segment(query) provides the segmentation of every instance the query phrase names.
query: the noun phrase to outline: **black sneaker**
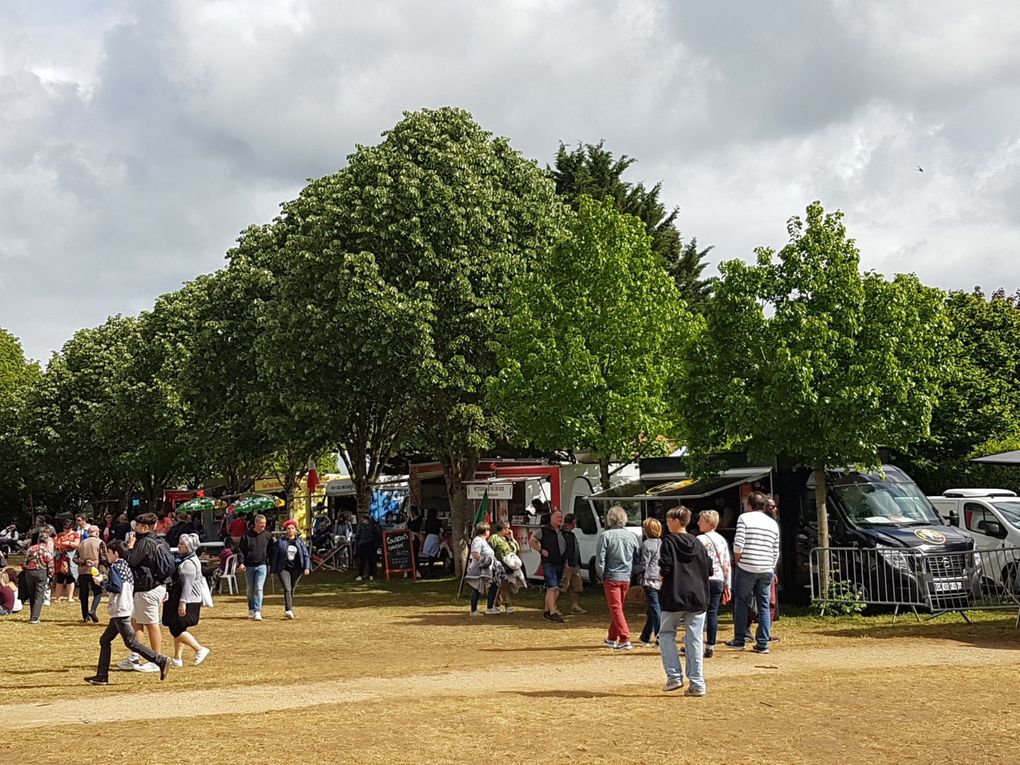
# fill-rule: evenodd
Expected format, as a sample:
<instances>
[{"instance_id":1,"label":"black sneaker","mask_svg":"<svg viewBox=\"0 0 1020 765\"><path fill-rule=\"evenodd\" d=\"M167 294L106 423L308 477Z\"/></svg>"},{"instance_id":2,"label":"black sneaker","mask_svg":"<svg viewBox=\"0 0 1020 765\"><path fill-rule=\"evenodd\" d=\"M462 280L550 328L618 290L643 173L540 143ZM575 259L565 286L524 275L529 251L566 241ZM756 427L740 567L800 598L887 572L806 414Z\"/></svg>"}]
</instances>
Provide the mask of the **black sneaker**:
<instances>
[{"instance_id":1,"label":"black sneaker","mask_svg":"<svg viewBox=\"0 0 1020 765\"><path fill-rule=\"evenodd\" d=\"M745 642L739 642L735 640L727 640L724 644L728 647L737 650L744 650L745 646Z\"/></svg>"},{"instance_id":2,"label":"black sneaker","mask_svg":"<svg viewBox=\"0 0 1020 765\"><path fill-rule=\"evenodd\" d=\"M712 658L714 655L714 649L712 648L705 648L704 651L703 657L707 659L708 658Z\"/></svg>"},{"instance_id":3,"label":"black sneaker","mask_svg":"<svg viewBox=\"0 0 1020 765\"><path fill-rule=\"evenodd\" d=\"M171 665L168 657L164 656L158 656L154 662L159 668L161 681L165 680Z\"/></svg>"},{"instance_id":4,"label":"black sneaker","mask_svg":"<svg viewBox=\"0 0 1020 765\"><path fill-rule=\"evenodd\" d=\"M92 622L98 624L99 622L98 616L95 614L90 614L89 617Z\"/></svg>"},{"instance_id":5,"label":"black sneaker","mask_svg":"<svg viewBox=\"0 0 1020 765\"><path fill-rule=\"evenodd\" d=\"M108 679L98 676L92 676L84 678L84 682L97 686L107 686L109 683Z\"/></svg>"},{"instance_id":6,"label":"black sneaker","mask_svg":"<svg viewBox=\"0 0 1020 765\"><path fill-rule=\"evenodd\" d=\"M770 652L768 645L757 645L752 647L752 651L758 654L769 654Z\"/></svg>"},{"instance_id":7,"label":"black sneaker","mask_svg":"<svg viewBox=\"0 0 1020 765\"><path fill-rule=\"evenodd\" d=\"M548 615L549 620L556 623L564 623L564 618L559 612L555 612Z\"/></svg>"},{"instance_id":8,"label":"black sneaker","mask_svg":"<svg viewBox=\"0 0 1020 765\"><path fill-rule=\"evenodd\" d=\"M543 619L547 621L554 621L551 616L550 612L544 612L543 615Z\"/></svg>"}]
</instances>

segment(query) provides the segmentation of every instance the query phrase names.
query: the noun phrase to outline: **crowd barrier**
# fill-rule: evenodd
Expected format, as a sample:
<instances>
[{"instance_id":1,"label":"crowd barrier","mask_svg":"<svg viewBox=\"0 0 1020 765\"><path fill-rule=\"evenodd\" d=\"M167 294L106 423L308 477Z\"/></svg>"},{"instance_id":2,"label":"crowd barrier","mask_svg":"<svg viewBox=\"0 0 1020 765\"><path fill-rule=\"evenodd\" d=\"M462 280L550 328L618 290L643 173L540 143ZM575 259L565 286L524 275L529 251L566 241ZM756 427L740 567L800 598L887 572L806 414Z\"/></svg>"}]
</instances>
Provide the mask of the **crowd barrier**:
<instances>
[{"instance_id":1,"label":"crowd barrier","mask_svg":"<svg viewBox=\"0 0 1020 765\"><path fill-rule=\"evenodd\" d=\"M827 604L854 601L867 605L890 606L898 613L902 610L926 610L935 615L952 611L963 615L972 610L1017 610L1016 626L1020 628L1020 547L1004 547L989 550L959 551L922 550L906 548L817 547L812 550L810 556L811 601L821 604L823 613ZM829 581L823 592L822 579Z\"/></svg>"}]
</instances>

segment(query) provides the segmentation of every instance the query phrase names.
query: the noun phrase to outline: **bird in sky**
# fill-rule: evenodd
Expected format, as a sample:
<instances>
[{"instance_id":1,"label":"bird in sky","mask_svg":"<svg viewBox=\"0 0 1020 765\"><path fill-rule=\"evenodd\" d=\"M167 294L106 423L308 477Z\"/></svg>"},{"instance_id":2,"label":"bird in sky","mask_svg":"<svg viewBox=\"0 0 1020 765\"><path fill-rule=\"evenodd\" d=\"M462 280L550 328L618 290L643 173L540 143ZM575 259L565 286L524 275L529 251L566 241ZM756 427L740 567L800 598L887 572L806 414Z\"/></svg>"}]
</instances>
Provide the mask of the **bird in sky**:
<instances>
[{"instance_id":1,"label":"bird in sky","mask_svg":"<svg viewBox=\"0 0 1020 765\"><path fill-rule=\"evenodd\" d=\"M923 168L919 165L917 167L917 171L921 173L923 173L924 172Z\"/></svg>"}]
</instances>

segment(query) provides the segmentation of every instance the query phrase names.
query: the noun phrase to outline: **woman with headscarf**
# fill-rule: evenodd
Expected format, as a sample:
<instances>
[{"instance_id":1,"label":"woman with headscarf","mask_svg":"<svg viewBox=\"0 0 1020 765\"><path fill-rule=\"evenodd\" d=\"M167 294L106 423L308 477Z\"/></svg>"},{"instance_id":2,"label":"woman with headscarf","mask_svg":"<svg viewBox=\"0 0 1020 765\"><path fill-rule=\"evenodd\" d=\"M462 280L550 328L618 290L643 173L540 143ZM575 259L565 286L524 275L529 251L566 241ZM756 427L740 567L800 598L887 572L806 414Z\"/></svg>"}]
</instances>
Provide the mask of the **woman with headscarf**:
<instances>
[{"instance_id":1,"label":"woman with headscarf","mask_svg":"<svg viewBox=\"0 0 1020 765\"><path fill-rule=\"evenodd\" d=\"M171 659L172 666L183 667L183 650L186 645L195 652L195 665L201 664L211 651L197 642L189 630L199 623L203 597L203 580L200 561L197 556L200 540L196 534L182 534L178 542L177 573L168 593L168 598L164 605L162 621L168 628L174 639L175 654Z\"/></svg>"},{"instance_id":2,"label":"woman with headscarf","mask_svg":"<svg viewBox=\"0 0 1020 765\"><path fill-rule=\"evenodd\" d=\"M283 524L285 534L270 547L269 560L272 572L280 581L284 592L285 618L294 620L293 603L293 593L301 576L310 574L311 559L309 551L299 533L296 520L290 519Z\"/></svg>"}]
</instances>

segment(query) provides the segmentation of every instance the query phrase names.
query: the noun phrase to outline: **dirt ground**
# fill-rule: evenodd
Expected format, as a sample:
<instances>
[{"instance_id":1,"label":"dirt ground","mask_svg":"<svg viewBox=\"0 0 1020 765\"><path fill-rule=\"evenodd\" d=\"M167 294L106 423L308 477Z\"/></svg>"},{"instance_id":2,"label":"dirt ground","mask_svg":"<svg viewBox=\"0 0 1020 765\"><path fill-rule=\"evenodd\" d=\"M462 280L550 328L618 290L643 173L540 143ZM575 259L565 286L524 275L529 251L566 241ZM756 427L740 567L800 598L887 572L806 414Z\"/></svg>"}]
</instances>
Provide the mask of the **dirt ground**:
<instances>
[{"instance_id":1,"label":"dirt ground","mask_svg":"<svg viewBox=\"0 0 1020 765\"><path fill-rule=\"evenodd\" d=\"M205 665L174 670L162 684L157 675L114 672L108 688L87 687L81 679L94 671L100 628L79 624L77 604L57 604L43 611L43 624L31 627L23 615L0 619L0 679L3 701L0 764L67 762L85 749L92 760L191 763L283 763L305 758L318 763L584 763L713 762L838 763L850 761L912 763L1016 763L1020 735L1020 636L1009 614L983 614L970 626L954 614L924 623L884 616L835 619L785 616L775 629L782 638L768 657L722 649L705 664L709 695L701 699L662 694L663 673L657 652L642 648L615 654L601 647L608 617L597 592L583 596L590 613L557 626L542 622L538 591L524 593L516 614L472 619L451 581L354 584L348 576L312 576L298 592L295 621L283 621L280 595L268 595L264 623L247 621L243 596L220 596L194 633L213 650ZM644 618L639 604L628 613L633 630L639 629Z\"/></svg>"}]
</instances>

